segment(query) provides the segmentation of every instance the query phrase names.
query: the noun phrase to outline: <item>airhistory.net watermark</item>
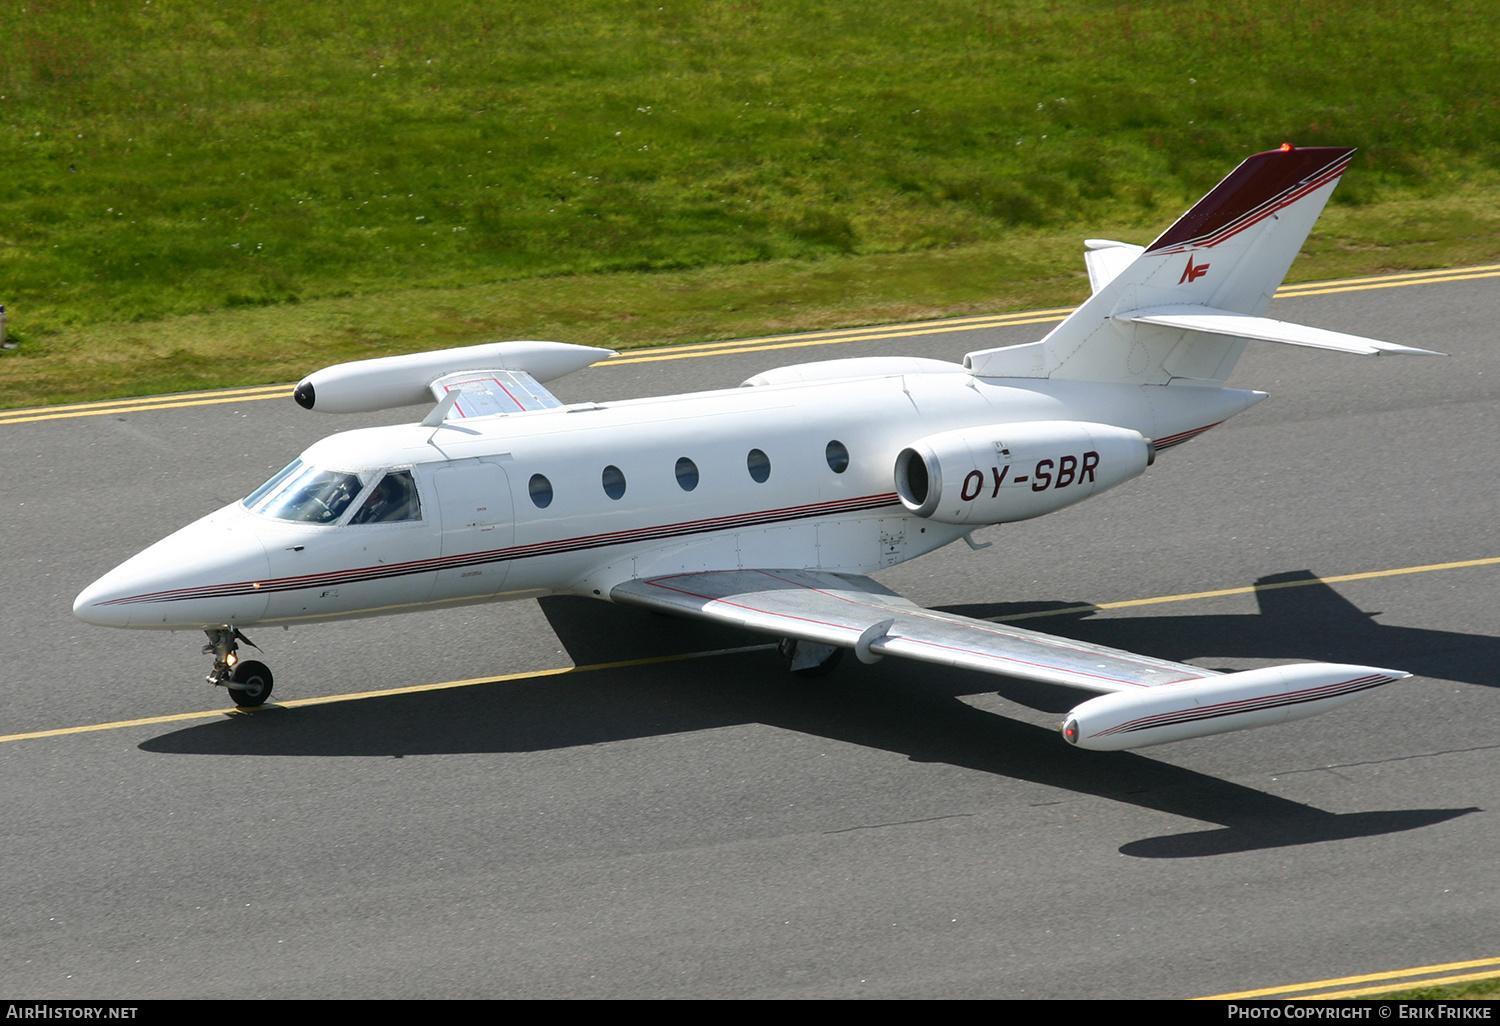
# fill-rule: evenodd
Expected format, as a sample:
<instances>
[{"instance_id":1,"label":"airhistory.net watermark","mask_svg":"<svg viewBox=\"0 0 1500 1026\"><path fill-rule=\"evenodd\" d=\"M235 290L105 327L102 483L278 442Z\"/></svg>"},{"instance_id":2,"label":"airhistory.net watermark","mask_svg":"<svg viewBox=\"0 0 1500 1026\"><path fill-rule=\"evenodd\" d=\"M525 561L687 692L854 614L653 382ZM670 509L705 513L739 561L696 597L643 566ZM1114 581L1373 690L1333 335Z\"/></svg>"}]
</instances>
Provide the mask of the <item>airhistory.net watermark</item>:
<instances>
[{"instance_id":1,"label":"airhistory.net watermark","mask_svg":"<svg viewBox=\"0 0 1500 1026\"><path fill-rule=\"evenodd\" d=\"M9 1003L6 1008L5 1019L35 1019L40 1020L63 1019L134 1019L140 1006L98 1005L83 1005L55 1003Z\"/></svg>"}]
</instances>

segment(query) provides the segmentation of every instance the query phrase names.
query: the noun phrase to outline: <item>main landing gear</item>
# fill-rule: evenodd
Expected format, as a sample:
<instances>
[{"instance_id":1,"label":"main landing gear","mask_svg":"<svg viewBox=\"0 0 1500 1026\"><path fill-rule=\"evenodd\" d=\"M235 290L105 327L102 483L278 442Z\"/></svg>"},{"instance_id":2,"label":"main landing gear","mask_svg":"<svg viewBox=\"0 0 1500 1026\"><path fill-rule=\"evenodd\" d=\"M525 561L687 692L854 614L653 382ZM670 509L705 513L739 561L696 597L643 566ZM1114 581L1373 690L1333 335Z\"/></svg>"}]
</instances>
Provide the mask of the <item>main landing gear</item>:
<instances>
[{"instance_id":1,"label":"main landing gear","mask_svg":"<svg viewBox=\"0 0 1500 1026\"><path fill-rule=\"evenodd\" d=\"M843 657L844 649L791 638L781 638L778 645L778 651L789 663L789 669L795 675L804 679L824 677L832 673Z\"/></svg>"},{"instance_id":2,"label":"main landing gear","mask_svg":"<svg viewBox=\"0 0 1500 1026\"><path fill-rule=\"evenodd\" d=\"M215 662L206 679L209 684L227 688L239 707L254 707L262 705L271 695L273 683L271 671L264 663L257 661L241 661L237 656L238 643L242 641L259 651L258 647L237 629L227 625L219 628L204 629L209 640L202 652L215 655Z\"/></svg>"}]
</instances>

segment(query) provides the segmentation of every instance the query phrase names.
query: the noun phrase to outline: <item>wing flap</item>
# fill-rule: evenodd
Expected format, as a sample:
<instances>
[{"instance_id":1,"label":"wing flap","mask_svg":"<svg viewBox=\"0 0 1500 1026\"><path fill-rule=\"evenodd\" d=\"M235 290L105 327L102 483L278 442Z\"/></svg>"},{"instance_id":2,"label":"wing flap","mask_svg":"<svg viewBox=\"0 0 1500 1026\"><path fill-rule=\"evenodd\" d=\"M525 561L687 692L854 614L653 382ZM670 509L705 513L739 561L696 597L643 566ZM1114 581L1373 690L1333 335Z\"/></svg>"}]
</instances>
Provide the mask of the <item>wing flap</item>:
<instances>
[{"instance_id":1,"label":"wing flap","mask_svg":"<svg viewBox=\"0 0 1500 1026\"><path fill-rule=\"evenodd\" d=\"M759 632L855 650L867 662L887 654L952 667L1045 682L1106 694L1219 676L1213 671L1005 625L922 608L866 577L802 570L744 570L681 574L626 582L613 588L609 597L616 602L733 625Z\"/></svg>"}]
</instances>

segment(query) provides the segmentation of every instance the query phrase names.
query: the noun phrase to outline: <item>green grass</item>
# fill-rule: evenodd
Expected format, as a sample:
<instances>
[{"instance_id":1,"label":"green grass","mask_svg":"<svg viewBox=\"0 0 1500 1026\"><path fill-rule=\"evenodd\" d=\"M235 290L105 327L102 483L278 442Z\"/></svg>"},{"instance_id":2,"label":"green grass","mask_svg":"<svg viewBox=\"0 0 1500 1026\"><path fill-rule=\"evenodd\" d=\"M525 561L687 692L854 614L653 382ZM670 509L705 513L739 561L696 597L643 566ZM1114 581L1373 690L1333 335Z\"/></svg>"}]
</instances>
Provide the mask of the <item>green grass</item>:
<instances>
[{"instance_id":1,"label":"green grass","mask_svg":"<svg viewBox=\"0 0 1500 1026\"><path fill-rule=\"evenodd\" d=\"M618 2L453 0L443 5L357 0L319 6L280 0L18 0L0 10L0 296L21 349L0 358L0 405L294 376L349 353L398 351L501 334L629 344L878 319L905 308L921 315L1076 299L1081 234L1148 238L1248 153L1284 142L1356 144L1363 149L1329 212L1354 218L1324 229L1316 268L1405 268L1500 256L1487 200L1500 182L1500 22L1487 2L1180 0L1136 3L939 0L901 8L840 0Z\"/></svg>"},{"instance_id":2,"label":"green grass","mask_svg":"<svg viewBox=\"0 0 1500 1026\"><path fill-rule=\"evenodd\" d=\"M1079 232L1049 234L1033 230L1003 242L912 253L857 255L673 271L554 277L443 288L393 288L376 296L325 298L288 305L237 307L152 321L109 321L78 326L0 357L0 408L293 380L329 363L504 338L544 338L621 348L989 312L1075 305L1088 293ZM1315 280L1400 269L1500 262L1500 212L1484 192L1444 198L1328 211L1289 275L1290 280ZM1152 234L1104 227L1103 234L1146 242Z\"/></svg>"}]
</instances>

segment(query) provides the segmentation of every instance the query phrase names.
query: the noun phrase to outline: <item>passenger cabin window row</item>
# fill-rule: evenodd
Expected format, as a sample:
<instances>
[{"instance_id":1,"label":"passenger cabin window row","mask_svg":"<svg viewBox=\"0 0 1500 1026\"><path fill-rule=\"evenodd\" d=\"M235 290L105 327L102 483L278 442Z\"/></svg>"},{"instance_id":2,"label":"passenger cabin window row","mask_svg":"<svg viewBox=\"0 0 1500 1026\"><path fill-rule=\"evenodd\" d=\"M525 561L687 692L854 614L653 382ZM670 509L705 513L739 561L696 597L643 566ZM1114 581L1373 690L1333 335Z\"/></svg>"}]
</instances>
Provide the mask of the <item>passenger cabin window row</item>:
<instances>
[{"instance_id":1,"label":"passenger cabin window row","mask_svg":"<svg viewBox=\"0 0 1500 1026\"><path fill-rule=\"evenodd\" d=\"M420 499L410 469L356 473L328 470L309 465L298 459L283 469L243 500L249 511L288 521L325 524L338 523L357 499L363 498L348 523L355 525L422 520ZM529 498L538 509L548 509L554 498L553 486L545 474L533 474L528 483ZM622 500L627 490L626 476L617 466L609 465L601 473L601 487L610 500ZM746 456L746 469L752 481L762 484L769 480L772 462L763 450L753 447ZM694 460L684 456L675 461L675 479L684 492L694 491L700 482L700 472ZM833 473L843 474L851 464L848 449L841 441L831 439L825 447L825 459Z\"/></svg>"},{"instance_id":2,"label":"passenger cabin window row","mask_svg":"<svg viewBox=\"0 0 1500 1026\"><path fill-rule=\"evenodd\" d=\"M539 509L549 508L554 496L553 486L545 475L538 473L532 475L528 483L528 492L532 502ZM609 465L604 468L601 475L601 485L606 495L612 500L619 500L625 495L627 484L624 474L617 466ZM771 475L771 463L766 453L757 447L747 453L746 466L749 476L757 483L765 483ZM675 466L675 478L684 492L691 492L699 485L700 477L698 467L692 459L685 456L677 460ZM830 440L825 448L825 459L830 469L837 474L845 473L850 464L850 456L847 447L839 440Z\"/></svg>"}]
</instances>

